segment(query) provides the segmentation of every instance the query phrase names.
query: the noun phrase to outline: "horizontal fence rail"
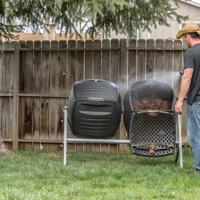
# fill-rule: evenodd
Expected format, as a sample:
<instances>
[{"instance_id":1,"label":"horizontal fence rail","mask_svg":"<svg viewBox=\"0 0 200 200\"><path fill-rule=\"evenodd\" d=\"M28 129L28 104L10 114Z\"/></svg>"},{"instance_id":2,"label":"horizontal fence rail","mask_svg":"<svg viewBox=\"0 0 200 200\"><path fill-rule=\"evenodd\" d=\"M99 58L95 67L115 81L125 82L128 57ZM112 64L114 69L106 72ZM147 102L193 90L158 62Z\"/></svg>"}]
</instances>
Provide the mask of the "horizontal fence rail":
<instances>
[{"instance_id":1,"label":"horizontal fence rail","mask_svg":"<svg viewBox=\"0 0 200 200\"><path fill-rule=\"evenodd\" d=\"M102 79L111 81L118 84L122 98L132 82L139 80L151 79L163 81L169 84L173 87L176 97L179 88L180 76L179 72L183 64L183 56L186 46L179 40L141 40L113 39L111 40L95 40L77 41L73 40L67 41L31 41L11 42L0 43L0 135L7 144L15 149L41 149L45 148L54 150L62 148L63 128L64 128L63 115L63 106L67 103L70 91L75 81L86 79ZM122 145L104 144L79 144L73 143L69 145L73 151L79 150L116 151L120 151L126 148ZM122 120L122 121L114 139L127 139L127 135ZM184 135L184 142L186 142L186 126L184 122L186 115L184 112L182 131Z\"/></svg>"}]
</instances>

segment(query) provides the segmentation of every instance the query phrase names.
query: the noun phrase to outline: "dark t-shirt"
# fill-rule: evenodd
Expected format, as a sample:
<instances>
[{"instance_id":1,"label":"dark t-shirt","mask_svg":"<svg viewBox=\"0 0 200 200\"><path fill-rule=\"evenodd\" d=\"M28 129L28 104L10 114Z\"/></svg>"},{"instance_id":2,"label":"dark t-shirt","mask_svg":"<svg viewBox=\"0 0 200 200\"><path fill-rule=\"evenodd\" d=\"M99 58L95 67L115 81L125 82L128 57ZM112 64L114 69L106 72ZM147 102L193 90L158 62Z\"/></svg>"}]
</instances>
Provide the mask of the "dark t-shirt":
<instances>
[{"instance_id":1,"label":"dark t-shirt","mask_svg":"<svg viewBox=\"0 0 200 200\"><path fill-rule=\"evenodd\" d=\"M200 101L200 43L198 44L196 44L190 48L187 49L184 56L184 67L187 68L191 68L194 70L189 90L187 96L187 100L188 104L192 104L194 102Z\"/></svg>"}]
</instances>

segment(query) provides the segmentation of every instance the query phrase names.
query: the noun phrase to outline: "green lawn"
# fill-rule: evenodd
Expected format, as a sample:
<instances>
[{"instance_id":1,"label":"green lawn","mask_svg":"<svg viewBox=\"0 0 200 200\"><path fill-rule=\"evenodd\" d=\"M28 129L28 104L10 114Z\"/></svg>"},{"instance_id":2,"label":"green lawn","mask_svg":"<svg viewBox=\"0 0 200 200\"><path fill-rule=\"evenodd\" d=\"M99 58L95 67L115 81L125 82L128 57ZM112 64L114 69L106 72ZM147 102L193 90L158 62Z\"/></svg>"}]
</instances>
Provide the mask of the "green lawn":
<instances>
[{"instance_id":1,"label":"green lawn","mask_svg":"<svg viewBox=\"0 0 200 200\"><path fill-rule=\"evenodd\" d=\"M193 170L193 167L190 149L184 147L184 169L180 169L177 163L174 163L174 156L170 156L163 158L146 158L133 156L129 153L70 153L68 156L69 160L68 164L65 168L62 163L62 153L57 153L22 151L17 152L13 159L0 158L0 200L12 200L16 199L25 200L44 200L53 199L58 200L62 199L73 200L127 200L172 199L177 199L200 200L200 174L196 174Z\"/></svg>"}]
</instances>

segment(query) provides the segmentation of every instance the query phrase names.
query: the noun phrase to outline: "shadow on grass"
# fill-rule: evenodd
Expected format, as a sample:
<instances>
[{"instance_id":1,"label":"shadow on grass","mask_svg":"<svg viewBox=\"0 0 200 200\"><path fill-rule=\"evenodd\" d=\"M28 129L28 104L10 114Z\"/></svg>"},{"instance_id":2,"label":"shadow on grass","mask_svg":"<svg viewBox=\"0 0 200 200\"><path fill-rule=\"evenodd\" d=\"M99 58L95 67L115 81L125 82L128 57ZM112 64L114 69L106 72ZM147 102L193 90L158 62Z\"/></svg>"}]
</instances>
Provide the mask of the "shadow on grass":
<instances>
[{"instance_id":1,"label":"shadow on grass","mask_svg":"<svg viewBox=\"0 0 200 200\"><path fill-rule=\"evenodd\" d=\"M123 162L127 164L128 165L150 165L148 166L155 165L161 165L166 164L166 165L170 164L177 165L177 164L175 161L175 154L169 156L161 157L144 157L126 153L96 153L87 152L83 153L70 153L68 157L68 161L78 161L76 160L83 162Z\"/></svg>"},{"instance_id":2,"label":"shadow on grass","mask_svg":"<svg viewBox=\"0 0 200 200\"><path fill-rule=\"evenodd\" d=\"M175 162L175 159L177 151L176 149L172 155L171 155L160 157L146 157L142 156L134 155L130 152L117 153L99 152L85 152L69 153L68 156L68 162L73 161L84 162L116 162L116 163L120 161L126 163L126 165L143 166L155 166L170 165L179 167L179 161ZM188 160L191 160L192 156L191 150L188 146L184 146L183 149L183 156L184 160L186 158L185 162L186 162L188 166Z\"/></svg>"}]
</instances>

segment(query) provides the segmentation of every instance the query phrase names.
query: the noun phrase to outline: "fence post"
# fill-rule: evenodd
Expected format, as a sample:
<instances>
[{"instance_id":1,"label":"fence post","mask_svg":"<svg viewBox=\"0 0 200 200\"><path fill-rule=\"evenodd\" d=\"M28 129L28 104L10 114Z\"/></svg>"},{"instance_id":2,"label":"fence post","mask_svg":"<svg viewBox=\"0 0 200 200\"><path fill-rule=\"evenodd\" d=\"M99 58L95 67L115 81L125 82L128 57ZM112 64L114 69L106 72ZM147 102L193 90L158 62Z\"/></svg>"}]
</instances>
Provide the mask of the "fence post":
<instances>
[{"instance_id":1,"label":"fence post","mask_svg":"<svg viewBox=\"0 0 200 200\"><path fill-rule=\"evenodd\" d=\"M18 42L13 42L15 50L14 53L14 61L13 76L13 148L14 150L18 150L18 144L19 126L18 112L19 110L19 48L20 46Z\"/></svg>"}]
</instances>

